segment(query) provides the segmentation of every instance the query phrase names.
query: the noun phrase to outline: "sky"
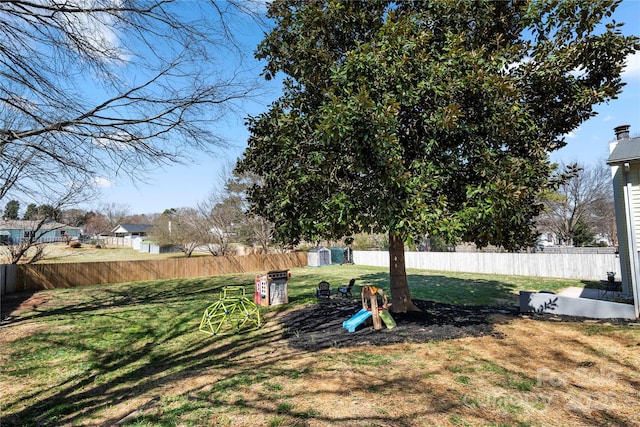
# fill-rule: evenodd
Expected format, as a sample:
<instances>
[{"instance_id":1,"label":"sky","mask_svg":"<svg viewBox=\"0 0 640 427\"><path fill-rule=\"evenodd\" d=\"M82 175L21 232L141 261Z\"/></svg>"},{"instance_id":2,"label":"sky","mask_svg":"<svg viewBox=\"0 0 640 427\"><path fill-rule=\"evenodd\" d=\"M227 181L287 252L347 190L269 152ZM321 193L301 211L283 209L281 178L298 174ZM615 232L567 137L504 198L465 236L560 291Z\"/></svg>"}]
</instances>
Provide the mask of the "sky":
<instances>
[{"instance_id":1,"label":"sky","mask_svg":"<svg viewBox=\"0 0 640 427\"><path fill-rule=\"evenodd\" d=\"M552 153L551 159L558 163L569 163L576 162L588 165L606 161L609 154L609 143L615 139L614 128L620 125L630 125L630 136L640 135L640 54L636 53L627 63L627 67L623 75L623 80L626 84L618 98L607 103L596 106L595 110L598 114L585 122L577 129L565 136L567 145L556 152ZM619 22L624 22L623 34L640 36L640 0L623 0L615 13L615 19Z\"/></svg>"},{"instance_id":2,"label":"sky","mask_svg":"<svg viewBox=\"0 0 640 427\"><path fill-rule=\"evenodd\" d=\"M269 93L257 101L247 102L238 114L219 123L219 132L227 138L227 148L216 150L216 156L201 155L198 160L185 165L170 165L156 171L147 177L147 182L133 182L127 177L106 184L102 189L103 198L91 206L97 208L101 205L114 203L128 208L130 214L145 214L160 213L169 208L192 207L203 201L219 182L220 170L232 163L243 153L249 135L244 125L244 118L248 115L255 115L266 110L270 102L276 98L281 84L273 80L266 83ZM613 127L625 124L630 125L631 136L640 135L640 53L629 59L623 78L626 85L618 98L595 108L598 114L564 137L568 145L551 154L551 160L558 163L570 163L577 162L584 165L591 165L605 161L609 153L609 144L614 138ZM623 34L640 36L640 0L623 0L613 17L619 22L624 22ZM261 30L256 27L254 32L249 27L245 40L247 46L255 46L262 38ZM261 71L262 66L256 60L255 65L256 74Z\"/></svg>"}]
</instances>

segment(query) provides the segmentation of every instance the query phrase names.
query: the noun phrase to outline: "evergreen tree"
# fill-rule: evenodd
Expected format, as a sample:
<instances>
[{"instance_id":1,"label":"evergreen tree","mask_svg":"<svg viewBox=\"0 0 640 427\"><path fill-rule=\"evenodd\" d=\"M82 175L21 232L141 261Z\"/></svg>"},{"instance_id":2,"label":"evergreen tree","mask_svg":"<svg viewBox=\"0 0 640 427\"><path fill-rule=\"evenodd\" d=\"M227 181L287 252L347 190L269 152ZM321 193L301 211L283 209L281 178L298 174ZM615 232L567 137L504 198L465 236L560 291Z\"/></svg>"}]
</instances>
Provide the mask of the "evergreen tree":
<instances>
[{"instance_id":1,"label":"evergreen tree","mask_svg":"<svg viewBox=\"0 0 640 427\"><path fill-rule=\"evenodd\" d=\"M23 217L24 220L35 220L38 214L38 209L36 204L32 203L27 206L25 213Z\"/></svg>"},{"instance_id":2,"label":"evergreen tree","mask_svg":"<svg viewBox=\"0 0 640 427\"><path fill-rule=\"evenodd\" d=\"M4 216L5 218L13 220L17 220L18 218L20 206L19 202L16 200L11 200L5 205Z\"/></svg>"}]
</instances>

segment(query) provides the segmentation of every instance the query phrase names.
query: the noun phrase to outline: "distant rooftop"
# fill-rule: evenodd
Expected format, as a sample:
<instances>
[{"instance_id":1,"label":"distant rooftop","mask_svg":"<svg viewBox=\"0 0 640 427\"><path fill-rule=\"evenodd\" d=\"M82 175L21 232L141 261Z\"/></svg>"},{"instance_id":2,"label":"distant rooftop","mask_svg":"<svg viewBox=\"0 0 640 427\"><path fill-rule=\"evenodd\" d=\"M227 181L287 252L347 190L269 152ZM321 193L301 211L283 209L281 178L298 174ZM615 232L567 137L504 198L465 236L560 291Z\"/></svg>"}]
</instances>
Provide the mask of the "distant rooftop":
<instances>
[{"instance_id":1,"label":"distant rooftop","mask_svg":"<svg viewBox=\"0 0 640 427\"><path fill-rule=\"evenodd\" d=\"M112 233L136 233L145 232L154 226L150 224L121 224L112 230Z\"/></svg>"},{"instance_id":2,"label":"distant rooftop","mask_svg":"<svg viewBox=\"0 0 640 427\"><path fill-rule=\"evenodd\" d=\"M0 229L7 230L9 229L14 230L33 230L40 224L40 220L6 220L2 219L0 222ZM53 221L47 221L41 225L40 229L45 230L62 229L60 228L69 229L80 229L77 227L72 227L68 225L61 223Z\"/></svg>"}]
</instances>

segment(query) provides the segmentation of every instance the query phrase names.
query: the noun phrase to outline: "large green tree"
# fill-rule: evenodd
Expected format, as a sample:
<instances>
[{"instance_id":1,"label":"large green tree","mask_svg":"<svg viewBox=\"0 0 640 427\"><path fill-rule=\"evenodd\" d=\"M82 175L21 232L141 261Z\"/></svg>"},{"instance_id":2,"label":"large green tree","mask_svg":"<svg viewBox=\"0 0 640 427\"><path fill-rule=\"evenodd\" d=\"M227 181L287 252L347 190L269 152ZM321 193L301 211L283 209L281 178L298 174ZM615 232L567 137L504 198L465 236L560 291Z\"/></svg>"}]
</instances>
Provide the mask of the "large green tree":
<instances>
[{"instance_id":1,"label":"large green tree","mask_svg":"<svg viewBox=\"0 0 640 427\"><path fill-rule=\"evenodd\" d=\"M536 197L549 185L552 170L547 155L565 144L562 137L594 114L592 106L615 97L623 86L620 75L626 57L639 47L637 38L621 36L617 22L607 22L617 3L609 1L429 1L273 1L267 12L276 25L259 46L256 56L266 60L266 78L284 74L284 94L264 113L249 119L250 143L237 169L256 173L263 180L249 192L252 205L275 224L278 239L295 242L299 239L337 238L361 231L389 232L390 275L393 311L413 310L404 266L404 242L415 235L438 235L449 241L461 239L483 245L496 244L512 251L535 243L534 219L541 209Z\"/></svg>"}]
</instances>

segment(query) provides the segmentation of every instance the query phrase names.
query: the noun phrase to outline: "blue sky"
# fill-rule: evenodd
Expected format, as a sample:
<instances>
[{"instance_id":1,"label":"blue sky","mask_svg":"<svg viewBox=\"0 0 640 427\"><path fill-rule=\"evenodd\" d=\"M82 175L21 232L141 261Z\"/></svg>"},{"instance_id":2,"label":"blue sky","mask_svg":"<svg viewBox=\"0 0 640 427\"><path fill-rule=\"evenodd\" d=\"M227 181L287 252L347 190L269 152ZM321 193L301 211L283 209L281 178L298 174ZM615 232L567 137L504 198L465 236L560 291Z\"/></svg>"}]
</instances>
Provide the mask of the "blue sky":
<instances>
[{"instance_id":1,"label":"blue sky","mask_svg":"<svg viewBox=\"0 0 640 427\"><path fill-rule=\"evenodd\" d=\"M220 169L239 157L245 148L248 135L243 123L246 115L257 114L266 109L270 101L275 99L280 88L277 81L267 82L267 89L273 91L258 102L247 102L237 116L228 118L219 124L221 133L227 137L228 147L223 150L219 150L216 156L201 156L196 162L185 165L170 165L148 176L147 182L132 183L130 179L125 177L102 188L103 198L91 207L95 208L106 203L116 203L128 207L131 214L159 213L168 208L194 207L208 195L219 180ZM627 123L631 128L631 136L640 135L640 55L636 54L629 62L623 78L627 84L617 99L596 107L597 115L566 136L567 146L552 154L551 158L554 162L565 163L577 162L589 165L604 161L609 153L609 142L614 139L613 127ZM626 23L622 33L640 35L640 0L624 0L615 12L615 20ZM251 50L261 39L260 30L256 28L255 34L248 34L245 40ZM256 72L262 69L256 60Z\"/></svg>"},{"instance_id":2,"label":"blue sky","mask_svg":"<svg viewBox=\"0 0 640 427\"><path fill-rule=\"evenodd\" d=\"M599 114L584 123L577 129L566 136L567 146L552 154L551 159L556 162L570 163L576 161L587 165L606 160L609 153L609 142L615 139L613 128L620 125L631 125L630 132L632 136L640 135L640 54L636 53L630 60L622 79L627 83L619 97L606 104L599 105L594 109ZM640 36L640 0L624 0L616 10L615 19L620 22L624 22L623 34Z\"/></svg>"}]
</instances>

